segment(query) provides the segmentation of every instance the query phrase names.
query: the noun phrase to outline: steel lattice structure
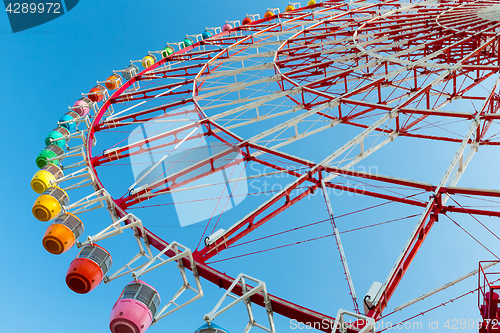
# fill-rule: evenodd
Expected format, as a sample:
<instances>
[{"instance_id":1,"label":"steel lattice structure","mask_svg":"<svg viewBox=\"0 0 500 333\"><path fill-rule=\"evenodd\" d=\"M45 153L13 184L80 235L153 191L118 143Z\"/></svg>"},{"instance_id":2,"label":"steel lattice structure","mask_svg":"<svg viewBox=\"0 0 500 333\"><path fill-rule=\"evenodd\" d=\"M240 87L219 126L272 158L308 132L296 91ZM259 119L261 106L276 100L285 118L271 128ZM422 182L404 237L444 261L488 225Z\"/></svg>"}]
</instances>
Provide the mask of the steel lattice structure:
<instances>
[{"instance_id":1,"label":"steel lattice structure","mask_svg":"<svg viewBox=\"0 0 500 333\"><path fill-rule=\"evenodd\" d=\"M256 163L294 180L256 208L244 212L239 219L207 245L192 252L196 268L201 277L223 288L228 288L234 280L208 264L214 256L246 240L259 228L283 212L316 192L325 193L327 189L356 194L413 207L420 211L415 226L367 315L377 320L381 318L390 300L439 216L455 213L477 217L488 216L500 217L500 208L465 207L458 196L491 200L500 197L499 190L458 187L458 182L480 147L500 145L498 130L500 50L500 1L386 1L360 2L327 1L281 13L224 31L185 47L141 71L103 101L87 133L85 159L91 171L96 190L108 189L112 198L111 212L120 218L143 202L158 203L167 194L186 189L216 172L244 164ZM455 154L438 182L432 183L355 170L355 165L402 140L454 144ZM139 186L135 183L127 189L111 190L101 174L102 167L130 163L133 158L163 150L172 151L184 143L209 138L221 144L222 148L212 155L169 174L163 170L153 181ZM271 294L272 311L301 322L318 323L336 319ZM122 143L133 128L150 123L175 124L136 142ZM357 310L356 297L334 218L335 207L325 195L350 292ZM304 155L294 153L300 142L317 138L324 155L318 160L310 160ZM92 148L96 141L121 131L126 133L101 153ZM335 137L341 141L329 146L322 135L348 126L354 134ZM169 244L146 228L142 236L160 252ZM370 190L363 190L340 181L346 177L358 183L369 184ZM264 296L255 294L251 301L264 306ZM192 268L191 263L184 258L184 266ZM390 189L395 186L402 191L396 192Z\"/></svg>"}]
</instances>

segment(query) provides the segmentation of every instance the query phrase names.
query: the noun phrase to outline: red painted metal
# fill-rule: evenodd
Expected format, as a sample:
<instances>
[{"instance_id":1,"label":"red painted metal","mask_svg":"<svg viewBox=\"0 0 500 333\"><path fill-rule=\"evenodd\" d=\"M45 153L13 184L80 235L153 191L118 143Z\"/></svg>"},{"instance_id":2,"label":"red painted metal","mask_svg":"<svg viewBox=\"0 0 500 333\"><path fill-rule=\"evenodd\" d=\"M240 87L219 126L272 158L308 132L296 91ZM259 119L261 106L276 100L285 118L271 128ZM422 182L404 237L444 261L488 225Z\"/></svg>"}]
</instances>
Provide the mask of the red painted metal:
<instances>
[{"instance_id":1,"label":"red painted metal","mask_svg":"<svg viewBox=\"0 0 500 333\"><path fill-rule=\"evenodd\" d=\"M479 328L479 333L489 333L500 332L500 319L499 306L500 282L499 284L500 273L494 270L487 270L486 265L493 263L497 263L499 261L479 261L478 291L478 306L483 320Z\"/></svg>"},{"instance_id":2,"label":"red painted metal","mask_svg":"<svg viewBox=\"0 0 500 333\"><path fill-rule=\"evenodd\" d=\"M475 138L469 141L481 145L500 145L500 141L485 138L492 121L498 119L499 99L498 95L474 96L474 88L485 82L500 71L500 44L493 33L500 23L482 21L468 13L476 5L470 1L462 1L465 7L458 16L453 12L460 5L453 1L440 1L436 7L419 9L415 12L396 13L383 19L368 20L362 16L386 9L397 9L402 5L390 0L350 10L349 5L338 1L323 2L317 6L322 11L314 13L298 10L279 15L281 19L296 22L316 20L320 14L332 13L330 18L311 25L307 30L296 34L283 43L276 55L274 69L279 78L278 85L283 90L300 88L300 97L289 97L290 101L309 110L334 100L338 102L338 113L317 112L318 116L330 121L338 120L343 124L363 128L369 128L366 117L398 110L394 123L388 127L379 127L375 131L386 135L393 132L403 137L459 143L463 140L460 136L444 131L433 135L418 128L429 119L450 119L468 123L477 116L481 123ZM500 211L441 205L441 195L465 195L481 197L500 197L499 191L453 187L442 187L438 195L427 199L436 189L435 185L316 164L240 138L223 126L204 116L201 108L195 111L202 119L190 128L201 123L206 129L203 135L217 138L230 148L175 175L139 192L116 199L115 203L124 210L148 199L147 195L155 196L189 183L211 173L244 161L252 161L297 178L287 188L242 220L222 238L213 244L194 253L198 271L202 277L226 289L234 280L206 265L207 260L248 235L274 217L320 188L326 174L334 173L377 184L372 192L330 182L325 183L326 187L423 208L430 204L431 208L424 217L422 226L411 240L400 264L389 278L387 287L378 304L368 315L379 319L388 303L440 214L449 212L500 217ZM93 155L91 143L97 132L153 119L163 112L188 103L194 103L204 82L198 79L217 71L220 65L197 63L194 56L206 56L197 59L224 60L240 54L252 43L267 42L270 38L249 33L281 31L283 27L269 18L238 29L242 34L224 33L179 52L143 71L116 91L104 104L95 118L88 135L87 158L97 180L98 187L103 188L96 169L101 164L165 146L161 145L145 148L141 142L116 150L116 159L106 155ZM190 98L105 121L101 117L112 104L151 98L158 94L165 96L186 95ZM312 323L335 319L272 296L273 311L298 320ZM152 69L159 78L174 77L180 81L171 84L125 93L135 81L145 82ZM486 107L478 112L456 112L440 108L456 98L484 103ZM425 193L425 200L389 194L379 189L389 185L397 185ZM243 158L228 163L216 170L212 162L233 152L239 152ZM177 179L211 163L213 170L177 183ZM147 236L153 246L161 251L167 244L147 230ZM334 58L314 43L339 45ZM189 65L168 69L159 67L171 60L185 60ZM307 172L294 171L284 162L292 162L310 168ZM376 52L370 50L385 50L393 56L373 61ZM440 82L446 89L424 79L430 76L443 78ZM217 45L217 49L194 51L198 45ZM408 65L412 60L429 58L435 62ZM276 157L273 163L258 157L257 152ZM355 32L369 36L358 39L356 47L351 43ZM396 70L406 74L397 81L390 81ZM307 189L292 197L292 191L307 184ZM251 301L263 306L263 298L257 294ZM181 91L167 92L178 85L187 86ZM239 46L232 51L218 46ZM162 138L182 131L177 130L158 137ZM387 89L393 89L390 95L382 94ZM176 137L167 146L180 142ZM170 183L166 190L157 188ZM411 50L407 45L419 45ZM369 98L371 93L376 99Z\"/></svg>"}]
</instances>

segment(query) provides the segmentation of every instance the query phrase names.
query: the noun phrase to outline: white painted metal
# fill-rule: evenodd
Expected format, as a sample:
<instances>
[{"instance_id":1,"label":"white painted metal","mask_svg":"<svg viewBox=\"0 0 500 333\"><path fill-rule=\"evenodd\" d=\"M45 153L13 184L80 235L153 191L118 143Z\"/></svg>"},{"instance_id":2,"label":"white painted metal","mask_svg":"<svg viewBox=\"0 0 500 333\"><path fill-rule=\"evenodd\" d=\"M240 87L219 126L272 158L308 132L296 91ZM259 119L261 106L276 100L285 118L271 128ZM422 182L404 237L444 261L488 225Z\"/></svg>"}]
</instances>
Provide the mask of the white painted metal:
<instances>
[{"instance_id":1,"label":"white painted metal","mask_svg":"<svg viewBox=\"0 0 500 333\"><path fill-rule=\"evenodd\" d=\"M345 254L341 240L334 218L334 215L327 189L326 190L325 184L323 179L322 182L322 190L326 201L328 213L333 226L335 238L339 251L342 263L351 295L354 302L357 303L357 297L352 279Z\"/></svg>"},{"instance_id":2,"label":"white painted metal","mask_svg":"<svg viewBox=\"0 0 500 333\"><path fill-rule=\"evenodd\" d=\"M192 131L181 140L178 144L174 146L173 150L166 154L161 158L146 172L140 177L130 186L129 186L128 190L131 191L135 185L141 181L149 174L159 165L167 158L195 132L197 131L199 127L194 127ZM143 185L142 188L146 188L150 185Z\"/></svg>"},{"instance_id":3,"label":"white painted metal","mask_svg":"<svg viewBox=\"0 0 500 333\"><path fill-rule=\"evenodd\" d=\"M350 148L357 145L366 137L377 128L385 122L392 120L397 112L395 109L382 117L350 141L326 158L320 163L311 168L310 172L314 172L318 168L322 166L327 165ZM245 220L278 197L289 190L293 185L309 176L309 172L304 172L304 174L295 181L288 185L281 191L265 202L227 229L225 233L219 237L219 240ZM296 118L290 122L292 123L308 114L309 112ZM268 131L256 136L259 138L262 136L269 135ZM283 126L287 126L287 123L275 127L279 128ZM323 104L320 108L324 106Z\"/></svg>"},{"instance_id":4,"label":"white painted metal","mask_svg":"<svg viewBox=\"0 0 500 333\"><path fill-rule=\"evenodd\" d=\"M223 229L219 229L214 233L207 237L206 237L204 242L206 246L207 246L211 245L214 241L215 240L219 238L219 236L223 234L225 230Z\"/></svg>"},{"instance_id":5,"label":"white painted metal","mask_svg":"<svg viewBox=\"0 0 500 333\"><path fill-rule=\"evenodd\" d=\"M373 301L378 293L383 284L379 282L375 281L374 281L366 294L363 299L363 307L365 315L367 315L374 305L373 306Z\"/></svg>"},{"instance_id":6,"label":"white painted metal","mask_svg":"<svg viewBox=\"0 0 500 333\"><path fill-rule=\"evenodd\" d=\"M132 275L136 280L142 275L160 267L165 264L176 261L182 277L183 284L170 300L155 316L152 324L165 317L182 308L195 301L203 296L203 292L195 263L190 249L174 241L165 248L138 270L132 273ZM183 262L183 259L189 261L195 282L195 287L191 286L188 280ZM188 300L180 304L177 304L177 299L188 290L191 290L195 295ZM167 259L163 259L164 254L169 251L173 251L174 255ZM157 260L160 263L153 265Z\"/></svg>"},{"instance_id":7,"label":"white painted metal","mask_svg":"<svg viewBox=\"0 0 500 333\"><path fill-rule=\"evenodd\" d=\"M243 332L249 332L252 327L257 327L267 332L272 333L276 332L270 298L268 294L265 282L251 277L245 274L240 273L227 290L219 301L212 310L204 316L203 320L210 324L215 318L229 309L241 301L245 304L249 317L249 321ZM266 314L267 314L269 322L269 328L257 323L253 315L253 311L251 305L250 297L261 292L264 298ZM242 296L237 296L232 293L233 289L240 283L243 292ZM234 299L231 303L221 308L222 305L228 297ZM246 280L253 282L257 284L254 288L247 284Z\"/></svg>"},{"instance_id":8,"label":"white painted metal","mask_svg":"<svg viewBox=\"0 0 500 333\"><path fill-rule=\"evenodd\" d=\"M94 181L91 176L91 172L90 172L88 167L83 167L85 168L80 169L69 174L67 174L53 182L55 184L59 184L64 181L80 178L88 179L93 183ZM65 187L65 189L69 189L74 185L69 185L71 186Z\"/></svg>"},{"instance_id":9,"label":"white painted metal","mask_svg":"<svg viewBox=\"0 0 500 333\"><path fill-rule=\"evenodd\" d=\"M144 234L144 228L142 223L140 219L139 219L134 215L129 213L122 218L114 222L110 225L95 235L87 237L87 240L80 244L76 244L80 247L112 237L119 234L122 234L124 230L134 228L140 229L141 233ZM129 220L129 224L121 224Z\"/></svg>"},{"instance_id":10,"label":"white painted metal","mask_svg":"<svg viewBox=\"0 0 500 333\"><path fill-rule=\"evenodd\" d=\"M306 118L317 113L331 105L335 105L331 103L326 103L328 104L323 104L314 109L304 113L288 121L278 125L251 138L245 141L243 141L234 147L225 150L208 158L203 160L168 176L172 179L183 172L188 169L202 164L210 160L214 160L225 154L230 151L234 151L245 143L248 142L257 142L261 139L269 135L289 127ZM147 197L152 197L158 195L154 193L148 193L144 195L138 196L138 198ZM163 178L154 182L149 185L154 186L162 182ZM369 127L369 129L374 130L373 127L380 124L377 121L375 124ZM382 118L384 121L391 118L388 115ZM165 194L162 192L158 194ZM367 132L365 130L363 133ZM146 140L142 140L141 142Z\"/></svg>"},{"instance_id":11,"label":"white painted metal","mask_svg":"<svg viewBox=\"0 0 500 333\"><path fill-rule=\"evenodd\" d=\"M414 299L394 308L394 311L399 311L426 298L435 294L450 287L455 285L455 284L475 275L479 272L479 268L475 270L470 272L441 286ZM482 269L486 269L499 263L498 260L497 262L492 262L484 265Z\"/></svg>"},{"instance_id":12,"label":"white painted metal","mask_svg":"<svg viewBox=\"0 0 500 333\"><path fill-rule=\"evenodd\" d=\"M433 198L429 201L416 226L402 251L399 256L395 264L391 270L384 284L376 298L374 304L378 303L395 271L403 259L404 255L410 246L412 240L423 224L428 213L434 205L435 199L439 194L441 189L446 185L451 177L453 184L449 184L455 186L463 173L463 169L458 168L466 147L470 146L469 141L473 141L472 137L481 123L480 120L480 114L477 114L474 120L472 120L469 130L464 137L460 146L438 185L435 190ZM500 81L500 75L490 93L491 96L496 90ZM468 161L472 158L474 151L473 149L469 154ZM485 109L487 107L488 99L487 99L481 110ZM443 201L446 202L447 197L443 197Z\"/></svg>"},{"instance_id":13,"label":"white painted metal","mask_svg":"<svg viewBox=\"0 0 500 333\"><path fill-rule=\"evenodd\" d=\"M63 207L65 211L70 211L74 214L78 214L83 212L87 212L99 208L104 207L111 202L111 198L109 194L103 189L101 189L85 197L70 205L67 205Z\"/></svg>"},{"instance_id":14,"label":"white painted metal","mask_svg":"<svg viewBox=\"0 0 500 333\"><path fill-rule=\"evenodd\" d=\"M468 132L464 138L461 145L436 189L434 192L434 198L429 201L417 224L404 247L399 256L395 264L391 270L384 284L376 298L374 304L378 304L378 303L395 271L400 264L403 259L404 255L409 248L414 237L424 223L428 213L434 205L435 199L439 193L442 187L444 187L459 160L462 155L465 148L468 144L469 139L471 138L479 124L478 120L473 120L472 124Z\"/></svg>"},{"instance_id":15,"label":"white painted metal","mask_svg":"<svg viewBox=\"0 0 500 333\"><path fill-rule=\"evenodd\" d=\"M359 330L358 333L375 333L375 319L351 312L343 309L339 309L337 313L333 327L331 332L334 333L340 332L341 333L346 333L348 329L354 327L354 329ZM364 325L360 330L357 326L352 324L358 324L358 318L364 322ZM348 322L344 316L348 316L356 318L355 322L350 321Z\"/></svg>"},{"instance_id":16,"label":"white painted metal","mask_svg":"<svg viewBox=\"0 0 500 333\"><path fill-rule=\"evenodd\" d=\"M131 273L132 277L136 280L143 275L171 262L176 262L180 272L183 281L182 285L167 304L160 309L153 320L153 324L159 320L178 310L195 301L203 296L203 291L195 263L190 249L174 241L154 256L146 237L141 238L141 235L146 235L146 231L143 226L142 221L132 214L127 214L122 218L117 220L97 234L93 236L89 236L85 242L76 244L80 247L121 234L127 229L133 229L135 238L139 248L139 253L134 256L129 262L120 268L112 275L104 277L104 282L108 283L115 279ZM188 260L195 280L195 286L191 285L188 279L183 262L183 260ZM189 290L194 292L194 296L182 303L177 302L179 297ZM147 261L134 267L131 266L141 259L146 257ZM164 254L171 251L175 254L171 258L164 259ZM121 225L127 221L130 223Z\"/></svg>"},{"instance_id":17,"label":"white painted metal","mask_svg":"<svg viewBox=\"0 0 500 333\"><path fill-rule=\"evenodd\" d=\"M294 89L266 96L260 96L253 98L242 98L226 103L205 107L202 111L240 103L247 104L225 112L209 117L212 122L218 121L222 123L225 119L224 118L246 110L255 109L257 117L245 121L238 124L229 125L223 124L225 128L230 129L250 124L288 113L303 110L303 106L299 106L270 115L259 115L258 107L277 99L294 94L298 94L303 90L300 86ZM179 254L167 261L161 258L167 249L154 257L146 243L147 253L141 248L140 253L133 258L125 267L128 271L122 274L122 271L116 272L120 274L108 278L108 282L113 278L135 271L134 276L137 277L150 271L164 264L175 260L179 263L182 263L181 258L188 258L191 262L195 272L196 268L190 255L190 250L176 243L172 243L169 248ZM363 145L367 136L386 121L393 119L397 113L397 107L388 117L384 117L364 131L364 132L335 152L322 162L311 169L312 170L321 165L326 165L335 162L335 159L348 152L358 145L360 146L361 153L352 159L348 164L340 168L347 170L361 160L377 150L399 135L395 132L391 133L388 138L374 147L365 150ZM309 131L300 132L297 125L303 121L308 117L315 114L326 107L333 107L337 105L339 100L335 100L323 107L322 106L298 116L280 125L253 137L245 142L249 142L262 144L265 138L271 135L292 127L295 128L295 135L286 139L283 142L275 144L271 149L278 149L288 144L317 133L321 131L333 127L341 121L333 121L329 124L323 127ZM431 87L442 82L443 77L450 72L458 70L460 66L449 68L448 65L427 63L420 61L416 63L403 61L396 56L383 58L377 55L377 49L371 49L371 52L363 48L371 43L380 42L380 39L367 42L358 42L354 36L353 40L361 51L342 58L335 61L344 61L359 56L364 53L379 59L374 60L356 67L355 70L361 70L377 66L382 62L389 61L393 62L398 61L403 65L408 66L414 66L418 65L445 69L450 69L429 84ZM250 86L266 83L271 83L283 78L279 75L270 77L266 77L249 82L230 84L224 87L215 88L206 88L198 89L198 92L209 92L193 97L197 100L207 100L211 97L224 94L230 92L239 92ZM449 175L445 174L446 180L441 187L451 176L453 170L457 169L449 185L455 185L477 150L477 145L471 145L469 153L464 162L463 149L461 154L457 154L457 161L453 160L451 164L455 163L451 169ZM113 236L118 233L122 233L124 229L143 227L139 220L125 226L120 225L125 220L121 219L115 222L93 238L89 238L87 242L98 240ZM210 80L219 77L240 74L252 70L266 69L270 68L269 64L262 64L251 67L246 67L236 70L221 71L211 75L198 77L195 83ZM179 291L169 303L157 316L156 320L162 318L167 315L180 308L176 303L176 300L184 290L190 289L195 290L186 285L185 273L182 266L181 274L183 274L184 284ZM264 58L277 55L275 51L258 53L258 48L256 55L245 55L234 57L229 59L213 60L210 65L221 64L237 60L255 59L256 57L260 57ZM105 199L90 199L89 196L66 208L73 208L84 207L82 211L87 211L86 209L91 205L99 202L104 203ZM269 332L274 332L274 324L271 324L271 330L268 330L253 322L253 317L251 313L250 302L245 303L249 311L250 321L245 330L246 333L251 327L257 326ZM370 318L353 314L341 309L337 315L336 324L338 320L339 324L342 333L343 315L352 315L357 318L370 320ZM251 47L265 47L266 45L281 44L279 37L277 42L268 42L250 46L237 44L229 48L235 50ZM118 116L146 103L146 100L115 114L106 120L111 121ZM149 261L132 270L131 266L134 262L144 256L148 257ZM342 258L345 259L345 255L343 251L338 232L335 225L335 235L338 240ZM408 69L408 67L404 67L399 71L391 72L387 77L391 76L394 77ZM227 310L227 306L220 311L214 310L208 314L213 314L212 320L217 315ZM363 328L362 332L374 331L371 321L370 324ZM352 281L348 272L347 261L343 259L348 277L348 283L352 285ZM406 42L401 42L384 45L380 50L390 47L405 43ZM177 189L166 193L211 185L209 184L185 188ZM154 96L159 97L180 87L180 85ZM250 277L240 274L237 280L242 279L241 283L245 286L244 278L251 279ZM266 145L278 142L278 136L267 141ZM330 175L321 183L325 191L324 182L332 179L337 175ZM329 198L327 197L329 214L332 216L333 214ZM471 129L479 124L479 118L476 118L473 122ZM83 176L75 176L78 171L73 173L73 177L64 176L65 179L71 179ZM241 300L229 294L230 289L223 298L227 296L237 299L234 304ZM283 32L278 34L284 34L302 31L301 30ZM351 47L342 46L334 49L347 49ZM253 292L256 288L250 289L245 287L249 293ZM169 306L175 307L175 309L166 312ZM322 22L323 20L308 22L309 24ZM198 290L202 293L199 284L199 280L197 280ZM254 153L254 156L264 153L262 151ZM440 51L432 53L432 57L436 56ZM160 261L160 264L152 265L156 260ZM131 187L135 186L141 180L137 180ZM184 252L179 252L178 247L182 247ZM348 160L346 155L341 162ZM248 301L250 296L245 299L242 297L243 301ZM352 286L352 290L355 298L354 287ZM331 49L323 53L333 52ZM420 47L415 47L411 50L416 50ZM178 147L187 137L181 142L174 149ZM186 257L179 256L187 253ZM219 102L224 99L220 96ZM295 24L299 21L295 23L291 22L286 24ZM425 209L427 213L430 206ZM462 144L465 150L464 142L465 138ZM413 98L414 94L408 96ZM138 245L142 246L140 240ZM215 307L217 308L222 304L219 304ZM127 124L125 121L120 124ZM110 150L105 153L112 153ZM391 11L383 15L388 15ZM363 87L358 90L363 91ZM167 122L169 120L159 120ZM272 320L272 311L268 309L271 313ZM266 35L263 32L261 36ZM156 167L161 161L154 166ZM194 277L197 278L196 272ZM228 149L236 149L234 147ZM246 179L252 178L248 176ZM426 89L427 86L421 89ZM337 41L331 43L337 43ZM251 322L253 326L250 326Z\"/></svg>"}]
</instances>

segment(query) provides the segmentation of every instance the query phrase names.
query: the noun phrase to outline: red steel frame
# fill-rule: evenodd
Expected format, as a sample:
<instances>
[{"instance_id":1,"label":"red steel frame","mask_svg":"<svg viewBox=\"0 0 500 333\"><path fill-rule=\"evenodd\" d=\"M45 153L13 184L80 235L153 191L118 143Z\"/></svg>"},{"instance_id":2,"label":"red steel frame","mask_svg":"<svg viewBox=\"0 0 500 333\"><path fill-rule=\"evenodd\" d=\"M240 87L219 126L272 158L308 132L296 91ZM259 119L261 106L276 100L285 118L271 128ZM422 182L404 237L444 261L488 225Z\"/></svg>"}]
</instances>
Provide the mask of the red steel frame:
<instances>
[{"instance_id":1,"label":"red steel frame","mask_svg":"<svg viewBox=\"0 0 500 333\"><path fill-rule=\"evenodd\" d=\"M362 117L371 113L386 113L395 109L390 104L402 96L383 96L384 87L394 87L412 94L405 102L398 105L394 128L378 127L376 131L387 134L395 131L399 136L462 143L460 136L427 134L416 129L429 117L435 117L468 121L479 119L481 124L468 144L489 145L500 145L500 141L487 139L486 134L492 121L499 118L500 98L495 92L487 96L468 95L478 85L500 71L500 43L494 32L500 23L476 19L467 14L471 7L483 6L499 3L495 1L464 2L460 5L451 1L441 1L439 6L410 13L400 12L381 20L359 21L357 15L400 6L393 0L351 10L348 5L336 0L315 5L323 11L339 11L331 19L317 23L289 39L278 51L274 65L276 73L281 76L278 83L284 91L301 86L300 99L289 98L308 110L337 99L338 114L317 113L328 119L363 128L369 128ZM213 173L213 161L235 151L241 152L242 159L226 164L224 168L245 161L253 161L298 178L264 205L242 220L225 237L206 247L193 253L199 274L204 278L224 288L228 288L234 279L204 264L207 260L244 237L289 207L321 188L322 182L328 174L335 173L386 184L394 184L434 194L435 185L316 164L242 139L206 117L200 109L185 112L199 114L200 122L161 135L157 139L175 135L189 127L203 125L207 131L190 139L203 135L216 137L227 145L228 149L151 187L115 200L116 205L125 210L147 199L143 194L156 195L202 178L205 174L197 175L176 184L177 179L204 165L211 164ZM360 192L354 188L326 181L324 186L424 208L430 205L420 229L409 241L409 246L388 282L380 301L367 315L376 319L381 315L440 214L451 212L500 217L500 211L473 209L442 205L442 195L466 194L471 196L500 197L500 192L444 186L427 202L373 191ZM370 35L371 39L381 38L371 47L387 48L387 40L381 37L390 34L393 40L418 43L421 47L400 57L410 59L428 58L439 50L435 57L443 66L430 69L424 64L416 64L407 72L413 85L410 89L400 83L387 80L387 75L403 66L391 60L382 61L375 68L368 54L352 47L337 51L337 56L341 56L356 66L349 68L306 45L326 42L351 36L355 30ZM122 148L110 154L92 155L92 143L97 132L124 125L120 122L146 121L153 118L150 113L167 110L165 106L119 117L110 122L103 121L103 115L113 103L151 98L148 94L168 89L177 83L124 94L125 90L170 59L165 59L140 73L125 84L103 104L89 131L86 151L89 165L95 175L98 187L103 188L95 168L100 165L165 145L142 148L143 142ZM200 84L194 78L209 74L217 69L197 64L157 72L162 76L177 76L185 78L183 90L170 93L169 95L196 94ZM298 321L311 323L335 320L327 316L271 295L273 311ZM439 110L439 106L457 98L484 101L484 109L470 113ZM207 55L206 59L221 59L233 56L225 49L188 53L197 47L198 43L171 56L180 58ZM254 156L254 152L262 152L309 168L309 172L301 173ZM213 38L213 45L242 45L253 43L253 36L228 36L224 33ZM427 83L424 76L442 75L442 68L460 63L460 67L446 74L441 83L450 86L448 94ZM315 17L311 12L297 10L281 14L281 20L311 20ZM261 20L248 27L249 31L273 31L282 27L268 23L273 19ZM147 230L148 241L160 251L168 244ZM192 98L172 103L169 108L196 101ZM308 183L308 189L293 197L292 191ZM263 296L257 294L251 298L256 304L264 305ZM377 95L377 103L362 99L370 93ZM460 85L458 78L473 78L468 86ZM402 44L391 47L391 51L405 53ZM361 78L357 66L367 65ZM329 68L336 70L335 75L326 74ZM156 189L164 184L170 184L165 190ZM174 145L180 141L177 137L168 145ZM460 24L453 10L459 11ZM349 84L355 80L360 80L355 86ZM219 54L213 58L209 55L215 52ZM184 266L191 268L187 260ZM422 41L423 33L427 39Z\"/></svg>"},{"instance_id":2,"label":"red steel frame","mask_svg":"<svg viewBox=\"0 0 500 333\"><path fill-rule=\"evenodd\" d=\"M500 273L496 272L487 272L484 266L485 265L496 262L490 261L481 261L479 264L479 268L478 283L479 287L478 298L478 307L484 319L479 331L482 333L500 332L500 321L498 314L498 309L495 314L491 311L493 307L489 306L494 304L497 309L500 302L498 299L493 299L494 292L498 295L500 291L500 286L499 282L500 278Z\"/></svg>"}]
</instances>

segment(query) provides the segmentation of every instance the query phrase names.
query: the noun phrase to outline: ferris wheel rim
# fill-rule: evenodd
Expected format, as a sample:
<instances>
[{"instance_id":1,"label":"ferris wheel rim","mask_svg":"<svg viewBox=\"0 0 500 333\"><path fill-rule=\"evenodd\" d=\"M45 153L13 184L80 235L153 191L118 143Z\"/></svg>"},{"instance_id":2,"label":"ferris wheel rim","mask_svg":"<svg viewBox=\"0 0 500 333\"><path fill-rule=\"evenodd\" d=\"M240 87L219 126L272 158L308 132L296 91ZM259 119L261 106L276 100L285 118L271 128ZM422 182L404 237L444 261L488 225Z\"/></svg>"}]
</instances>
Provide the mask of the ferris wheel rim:
<instances>
[{"instance_id":1,"label":"ferris wheel rim","mask_svg":"<svg viewBox=\"0 0 500 333\"><path fill-rule=\"evenodd\" d=\"M97 125L111 104L111 100L120 96L130 85L134 83L137 78L134 77L112 94L110 97L99 110L99 112L94 119L88 133L87 140L86 158L91 170L92 174L95 179L98 189L105 189L96 172L95 167L92 163L92 142L95 137L94 126ZM154 69L164 64L168 59L162 59L162 60L147 68L140 72L137 76L141 76ZM223 274L202 262L195 261L200 265L208 267L212 271L212 277L219 275L219 279ZM195 44L173 54L178 55L188 52L199 45L199 43ZM240 41L228 47L223 51L219 52L220 55L234 45L242 43ZM200 77L200 76L208 62L204 66L198 73L196 77ZM147 235L157 237L149 230L147 230ZM113 197L113 200L118 208L120 206ZM193 98L195 95L195 89L193 89ZM284 47L285 41L280 48ZM229 32L225 32L222 34L229 34ZM274 63L275 69L278 69L276 65ZM307 311L313 311L306 308ZM246 37L249 39L251 35ZM276 52L275 58L276 60L277 53ZM210 61L217 59L213 58ZM194 81L194 86L197 86Z\"/></svg>"},{"instance_id":2,"label":"ferris wheel rim","mask_svg":"<svg viewBox=\"0 0 500 333\"><path fill-rule=\"evenodd\" d=\"M169 59L165 58L144 69L130 80L126 82L120 87L107 99L94 118L89 129L87 136L87 143L85 151L86 161L88 165L96 190L106 190L99 177L92 162L92 144L95 138L95 128L98 124L110 106L113 99L118 97L132 85L133 85L137 78L162 65ZM286 312L292 313L289 318L301 319L305 322L312 318L332 323L334 322L335 318L296 304L273 295L269 293L269 296L274 305L275 311L284 308ZM227 289L236 279L202 262L197 261L196 252L193 255L198 272L203 272L200 275L211 282ZM145 227L144 228L147 237L152 240L151 244L159 250L162 250L169 244ZM122 218L127 215L126 211L120 207L115 198L109 196L113 202L118 216ZM176 52L172 55L178 55L186 53L198 46L198 42ZM256 304L265 305L264 297L260 294L254 295ZM183 259L186 268L192 269L188 260ZM241 43L240 41L226 48L226 50ZM278 23L265 30L271 30L272 28L281 25ZM220 35L229 35L231 31L222 32ZM199 72L197 77L203 73L204 68ZM249 35L247 39L253 38L253 35ZM218 54L224 54L225 49ZM348 332L354 332L350 328ZM256 33L263 33L262 30ZM323 10L329 10L328 7ZM305 17L310 14L304 14ZM266 22L266 19L261 20Z\"/></svg>"}]
</instances>

